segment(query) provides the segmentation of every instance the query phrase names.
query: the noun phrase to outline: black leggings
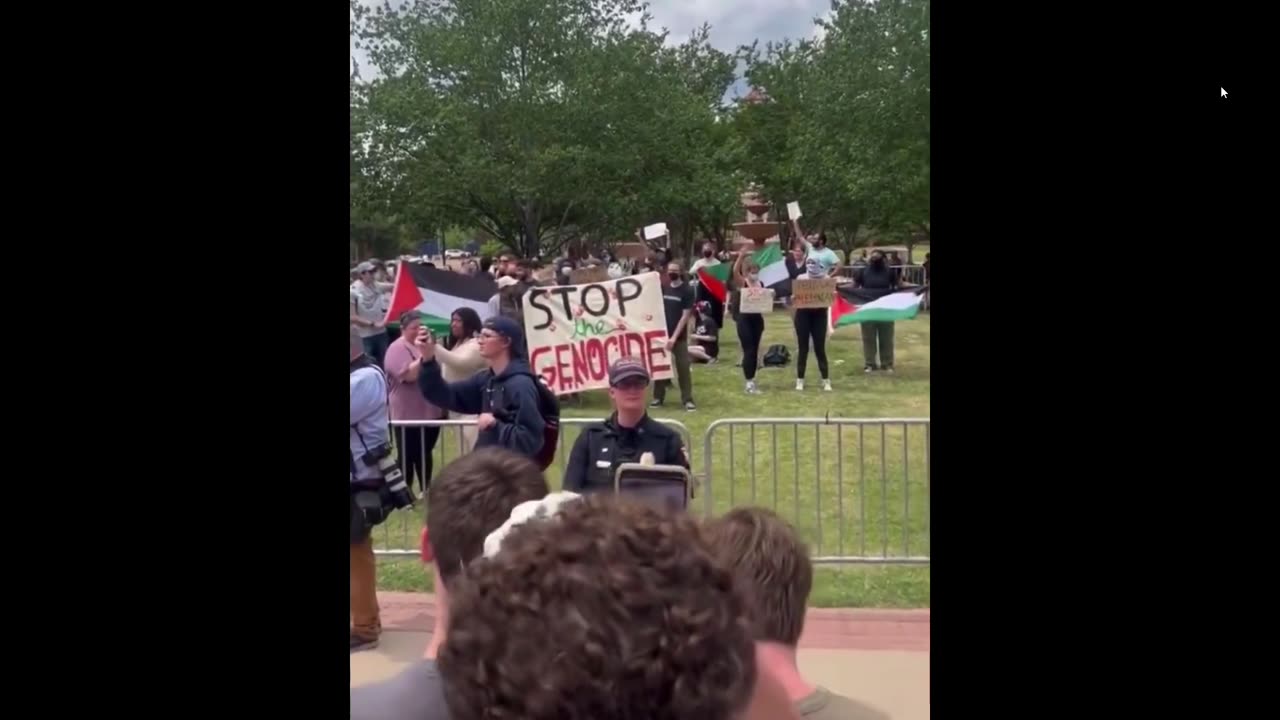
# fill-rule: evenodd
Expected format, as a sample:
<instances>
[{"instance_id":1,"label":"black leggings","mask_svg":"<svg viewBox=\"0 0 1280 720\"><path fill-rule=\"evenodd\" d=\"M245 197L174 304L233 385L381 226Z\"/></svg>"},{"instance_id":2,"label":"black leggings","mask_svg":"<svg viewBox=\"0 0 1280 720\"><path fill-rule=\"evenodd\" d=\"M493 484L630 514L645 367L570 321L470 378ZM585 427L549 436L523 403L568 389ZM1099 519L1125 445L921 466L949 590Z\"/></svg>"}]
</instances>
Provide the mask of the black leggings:
<instances>
[{"instance_id":1,"label":"black leggings","mask_svg":"<svg viewBox=\"0 0 1280 720\"><path fill-rule=\"evenodd\" d=\"M759 348L764 330L764 322L762 314L754 313L739 314L737 321L737 329L743 352L742 366L745 379L749 381L754 379L759 361Z\"/></svg>"},{"instance_id":2,"label":"black leggings","mask_svg":"<svg viewBox=\"0 0 1280 720\"><path fill-rule=\"evenodd\" d=\"M794 323L798 343L797 378L804 379L806 371L810 340L812 339L813 348L821 376L824 380L828 379L828 363L825 348L828 320L828 311L824 308L804 308L795 310Z\"/></svg>"}]
</instances>

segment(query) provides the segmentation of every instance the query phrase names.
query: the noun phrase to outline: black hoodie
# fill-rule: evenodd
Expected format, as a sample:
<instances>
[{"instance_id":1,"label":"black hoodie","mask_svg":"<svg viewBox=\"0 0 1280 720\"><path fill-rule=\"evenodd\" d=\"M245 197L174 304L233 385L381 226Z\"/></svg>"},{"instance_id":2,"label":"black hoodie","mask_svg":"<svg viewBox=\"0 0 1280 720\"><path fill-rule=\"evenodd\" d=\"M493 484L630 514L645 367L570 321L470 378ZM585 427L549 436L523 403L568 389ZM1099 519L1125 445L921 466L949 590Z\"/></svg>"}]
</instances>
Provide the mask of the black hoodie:
<instances>
[{"instance_id":1,"label":"black hoodie","mask_svg":"<svg viewBox=\"0 0 1280 720\"><path fill-rule=\"evenodd\" d=\"M434 359L423 364L419 376L419 387L425 398L434 405L454 412L474 415L489 412L498 418L494 425L478 432L475 448L496 446L508 449L531 458L535 457L542 448L546 424L539 407L539 393L529 365L523 360L524 346L523 334L515 323L506 318L489 319L486 324L502 324L502 333L511 339L511 360L503 371L495 375L491 369L482 370L470 379L454 383L444 381L439 363Z\"/></svg>"}]
</instances>

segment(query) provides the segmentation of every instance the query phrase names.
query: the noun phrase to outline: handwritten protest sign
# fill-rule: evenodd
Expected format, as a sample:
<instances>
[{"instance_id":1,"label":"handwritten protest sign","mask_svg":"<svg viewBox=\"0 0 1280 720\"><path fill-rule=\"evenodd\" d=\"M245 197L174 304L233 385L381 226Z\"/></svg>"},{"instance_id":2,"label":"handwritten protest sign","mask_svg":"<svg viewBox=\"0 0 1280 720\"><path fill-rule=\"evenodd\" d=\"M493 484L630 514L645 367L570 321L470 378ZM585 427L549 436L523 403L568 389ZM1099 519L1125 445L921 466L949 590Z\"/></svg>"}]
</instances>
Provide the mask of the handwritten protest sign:
<instances>
[{"instance_id":1,"label":"handwritten protest sign","mask_svg":"<svg viewBox=\"0 0 1280 720\"><path fill-rule=\"evenodd\" d=\"M793 201L788 203L787 207L788 211L788 218L792 220L797 220L803 216L798 202Z\"/></svg>"},{"instance_id":2,"label":"handwritten protest sign","mask_svg":"<svg viewBox=\"0 0 1280 720\"><path fill-rule=\"evenodd\" d=\"M833 278L812 279L808 278L798 278L792 281L792 306L797 309L816 308L827 308L833 304L836 291L837 280Z\"/></svg>"},{"instance_id":3,"label":"handwritten protest sign","mask_svg":"<svg viewBox=\"0 0 1280 720\"><path fill-rule=\"evenodd\" d=\"M742 288L740 296L739 312L743 314L766 314L772 312L775 294L773 288Z\"/></svg>"},{"instance_id":4,"label":"handwritten protest sign","mask_svg":"<svg viewBox=\"0 0 1280 720\"><path fill-rule=\"evenodd\" d=\"M671 359L665 348L667 332L660 280L655 272L601 282L564 286L531 288L523 298L523 312L532 368L558 395L608 387L607 371L610 364L624 354L644 360L653 380L670 379L672 375Z\"/></svg>"},{"instance_id":5,"label":"handwritten protest sign","mask_svg":"<svg viewBox=\"0 0 1280 720\"><path fill-rule=\"evenodd\" d=\"M605 282L609 280L608 268L602 265L593 266L576 269L570 271L569 275L571 283L576 285L581 284L596 283Z\"/></svg>"},{"instance_id":6,"label":"handwritten protest sign","mask_svg":"<svg viewBox=\"0 0 1280 720\"><path fill-rule=\"evenodd\" d=\"M665 222L660 222L651 225L645 226L643 232L645 239L654 240L665 236L669 234L668 228Z\"/></svg>"}]
</instances>

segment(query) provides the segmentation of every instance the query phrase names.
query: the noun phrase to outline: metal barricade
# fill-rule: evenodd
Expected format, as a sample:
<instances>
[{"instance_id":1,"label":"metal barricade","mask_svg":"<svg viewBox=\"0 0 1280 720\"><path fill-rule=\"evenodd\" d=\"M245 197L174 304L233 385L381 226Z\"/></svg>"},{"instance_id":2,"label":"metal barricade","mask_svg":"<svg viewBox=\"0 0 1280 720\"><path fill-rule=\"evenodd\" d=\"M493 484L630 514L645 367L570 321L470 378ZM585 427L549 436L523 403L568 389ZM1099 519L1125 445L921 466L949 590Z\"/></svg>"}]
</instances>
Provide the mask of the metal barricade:
<instances>
[{"instance_id":1,"label":"metal barricade","mask_svg":"<svg viewBox=\"0 0 1280 720\"><path fill-rule=\"evenodd\" d=\"M704 512L708 517L741 506L768 506L791 522L809 546L815 563L924 565L929 563L930 467L930 422L928 418L847 419L843 418L733 418L712 421L703 438L702 489ZM773 478L760 487L759 475ZM714 443L718 435L727 435L727 442ZM783 478L790 474L790 487L784 487Z\"/></svg>"},{"instance_id":2,"label":"metal barricade","mask_svg":"<svg viewBox=\"0 0 1280 720\"><path fill-rule=\"evenodd\" d=\"M391 421L392 435L398 459L406 444L418 449L417 467L425 467L427 455L426 444L431 438L433 428L438 434L430 454L431 464L430 477L434 478L445 465L468 451L465 429L475 427L476 420L445 420ZM418 501L414 506L397 511L374 532L375 555L388 557L408 557L420 555L419 540L425 521L425 504L417 477L406 477L406 481L411 481ZM602 421L603 418L561 417L556 457L545 473L550 489L554 491L560 488L568 455L582 427ZM655 420L679 431L692 458L692 438L687 426L675 420L655 418ZM569 428L578 428L571 436Z\"/></svg>"},{"instance_id":3,"label":"metal barricade","mask_svg":"<svg viewBox=\"0 0 1280 720\"><path fill-rule=\"evenodd\" d=\"M896 265L890 267L899 274L899 282L903 284L914 285L926 285L925 269L923 265ZM839 275L850 278L854 277L856 272L864 266L849 266L847 265L840 268Z\"/></svg>"}]
</instances>

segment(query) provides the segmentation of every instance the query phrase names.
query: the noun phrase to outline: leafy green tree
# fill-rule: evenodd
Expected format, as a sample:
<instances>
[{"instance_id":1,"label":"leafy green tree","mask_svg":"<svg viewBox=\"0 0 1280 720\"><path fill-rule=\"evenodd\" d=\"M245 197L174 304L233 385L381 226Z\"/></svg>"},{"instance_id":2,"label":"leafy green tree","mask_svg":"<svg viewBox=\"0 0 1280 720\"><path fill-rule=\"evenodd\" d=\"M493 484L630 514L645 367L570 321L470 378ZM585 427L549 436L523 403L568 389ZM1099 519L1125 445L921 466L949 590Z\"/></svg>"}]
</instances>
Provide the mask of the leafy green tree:
<instances>
[{"instance_id":1,"label":"leafy green tree","mask_svg":"<svg viewBox=\"0 0 1280 720\"><path fill-rule=\"evenodd\" d=\"M644 8L637 0L431 0L370 9L352 2L353 32L379 74L352 94L362 122L353 122L353 141L373 156L362 168L370 184L407 223L449 223L479 228L526 257L549 256L574 239L620 236L653 219L653 213L674 207L665 178L686 170L694 131L711 119L710 108L696 112L723 79L723 62L699 46L682 53L663 46L663 36L648 30L646 16L635 29L625 19Z\"/></svg>"},{"instance_id":2,"label":"leafy green tree","mask_svg":"<svg viewBox=\"0 0 1280 720\"><path fill-rule=\"evenodd\" d=\"M879 236L912 238L929 233L929 45L927 0L833 0L831 18L818 22L824 34L817 40L744 47L741 52L751 84L764 89L767 101L745 104L738 117L738 132L745 151L747 174L774 201L801 200L807 229L825 229L833 246L847 251L853 248L861 230L874 226Z\"/></svg>"}]
</instances>

